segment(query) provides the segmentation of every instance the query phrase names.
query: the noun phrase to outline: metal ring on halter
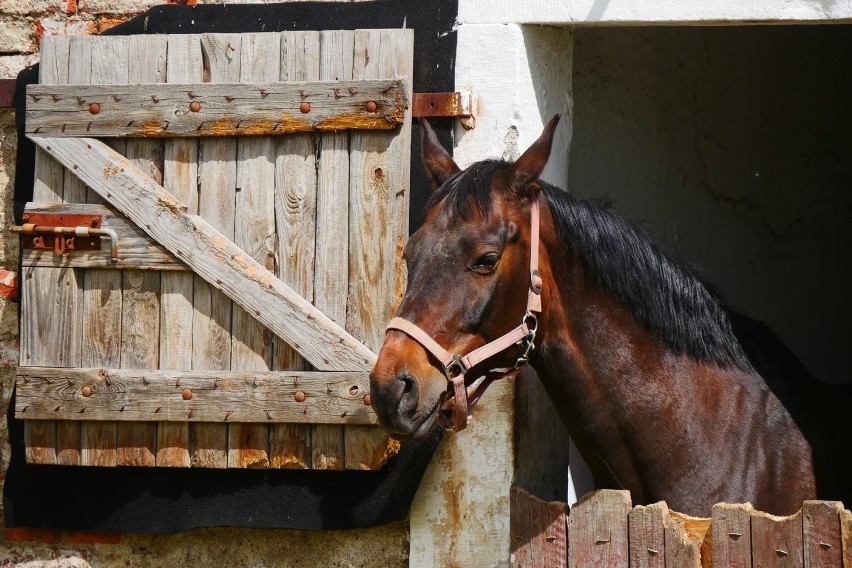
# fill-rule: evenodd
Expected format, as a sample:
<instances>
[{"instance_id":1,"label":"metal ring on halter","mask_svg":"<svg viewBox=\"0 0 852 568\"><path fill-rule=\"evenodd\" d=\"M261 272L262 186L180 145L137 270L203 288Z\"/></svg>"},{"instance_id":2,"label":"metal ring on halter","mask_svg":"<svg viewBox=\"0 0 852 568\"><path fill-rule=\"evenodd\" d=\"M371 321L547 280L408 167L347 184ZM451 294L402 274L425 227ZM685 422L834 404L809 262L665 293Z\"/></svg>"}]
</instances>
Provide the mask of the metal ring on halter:
<instances>
[{"instance_id":1,"label":"metal ring on halter","mask_svg":"<svg viewBox=\"0 0 852 568\"><path fill-rule=\"evenodd\" d=\"M447 378L450 382L454 378L467 373L468 369L462 360L462 356L458 355L453 355L453 359L444 366L444 371Z\"/></svg>"}]
</instances>

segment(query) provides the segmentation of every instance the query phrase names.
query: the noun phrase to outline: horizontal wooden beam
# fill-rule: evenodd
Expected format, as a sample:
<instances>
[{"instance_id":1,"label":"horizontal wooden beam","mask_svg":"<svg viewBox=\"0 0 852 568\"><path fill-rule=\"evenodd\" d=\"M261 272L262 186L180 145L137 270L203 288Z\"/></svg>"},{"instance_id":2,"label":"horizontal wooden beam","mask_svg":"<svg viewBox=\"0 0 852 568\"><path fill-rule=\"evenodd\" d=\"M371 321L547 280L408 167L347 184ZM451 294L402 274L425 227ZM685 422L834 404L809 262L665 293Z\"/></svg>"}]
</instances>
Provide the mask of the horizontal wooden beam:
<instances>
[{"instance_id":1,"label":"horizontal wooden beam","mask_svg":"<svg viewBox=\"0 0 852 568\"><path fill-rule=\"evenodd\" d=\"M288 343L316 368L325 371L369 371L378 357L374 353L218 231L200 216L188 214L186 206L125 158L98 140L87 138L49 138L30 136L32 140L163 246L178 257L193 271L225 294L271 331Z\"/></svg>"},{"instance_id":2,"label":"horizontal wooden beam","mask_svg":"<svg viewBox=\"0 0 852 568\"><path fill-rule=\"evenodd\" d=\"M177 137L264 135L354 129L391 129L402 123L407 103L402 80L310 82L163 84L125 85L28 85L27 90L26 133L43 136L74 137Z\"/></svg>"},{"instance_id":3,"label":"horizontal wooden beam","mask_svg":"<svg viewBox=\"0 0 852 568\"><path fill-rule=\"evenodd\" d=\"M343 424L376 424L376 416L363 399L369 391L369 372L353 372L265 371L261 372L223 371L169 371L78 368L18 367L16 383L16 417L22 419L196 422L273 422Z\"/></svg>"},{"instance_id":4,"label":"horizontal wooden beam","mask_svg":"<svg viewBox=\"0 0 852 568\"><path fill-rule=\"evenodd\" d=\"M101 228L112 229L118 236L118 262L112 262L108 240L100 250L67 250L59 256L53 250L35 249L22 249L22 266L29 267L113 268L121 269L188 270L185 265L119 212L108 206L96 204L59 203L55 204L37 203L27 203L23 216L24 223L30 223L29 217L33 214L45 213L79 215L85 214L102 216Z\"/></svg>"}]
</instances>

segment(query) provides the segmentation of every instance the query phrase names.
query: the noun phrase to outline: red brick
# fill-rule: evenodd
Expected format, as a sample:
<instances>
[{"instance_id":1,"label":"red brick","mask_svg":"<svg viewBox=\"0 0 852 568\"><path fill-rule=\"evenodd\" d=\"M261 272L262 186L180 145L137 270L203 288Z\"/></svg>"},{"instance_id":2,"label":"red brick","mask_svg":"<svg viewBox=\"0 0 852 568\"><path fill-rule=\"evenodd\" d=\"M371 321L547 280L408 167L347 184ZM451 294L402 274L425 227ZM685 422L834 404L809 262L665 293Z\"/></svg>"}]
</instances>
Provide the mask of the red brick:
<instances>
[{"instance_id":1,"label":"red brick","mask_svg":"<svg viewBox=\"0 0 852 568\"><path fill-rule=\"evenodd\" d=\"M109 29L114 27L127 21L127 18L103 18L98 21L98 32L101 33Z\"/></svg>"},{"instance_id":2,"label":"red brick","mask_svg":"<svg viewBox=\"0 0 852 568\"><path fill-rule=\"evenodd\" d=\"M0 297L10 300L16 301L18 298L18 280L17 273L15 272L0 269Z\"/></svg>"},{"instance_id":3,"label":"red brick","mask_svg":"<svg viewBox=\"0 0 852 568\"><path fill-rule=\"evenodd\" d=\"M65 539L68 543L79 544L119 544L121 541L121 535L117 533L95 532L73 531L67 531Z\"/></svg>"},{"instance_id":4,"label":"red brick","mask_svg":"<svg viewBox=\"0 0 852 568\"><path fill-rule=\"evenodd\" d=\"M66 20L41 19L36 22L36 41L40 46L41 38L45 35L91 35L96 33L97 29L94 22L70 18Z\"/></svg>"},{"instance_id":5,"label":"red brick","mask_svg":"<svg viewBox=\"0 0 852 568\"><path fill-rule=\"evenodd\" d=\"M32 541L50 544L59 544L62 540L62 532L58 531L41 529L21 528L6 528L4 532L6 539L13 541Z\"/></svg>"},{"instance_id":6,"label":"red brick","mask_svg":"<svg viewBox=\"0 0 852 568\"><path fill-rule=\"evenodd\" d=\"M197 0L166 0L167 4L184 5L195 6L197 2Z\"/></svg>"}]
</instances>

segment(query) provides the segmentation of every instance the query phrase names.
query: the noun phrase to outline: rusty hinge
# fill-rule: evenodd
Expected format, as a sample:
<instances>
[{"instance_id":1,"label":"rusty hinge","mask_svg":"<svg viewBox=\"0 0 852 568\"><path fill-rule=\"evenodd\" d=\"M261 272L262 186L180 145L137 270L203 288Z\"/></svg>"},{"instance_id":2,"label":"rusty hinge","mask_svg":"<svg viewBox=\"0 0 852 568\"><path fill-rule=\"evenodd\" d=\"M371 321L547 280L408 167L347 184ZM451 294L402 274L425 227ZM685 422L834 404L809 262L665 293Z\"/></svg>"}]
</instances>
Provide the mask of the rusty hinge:
<instances>
[{"instance_id":1,"label":"rusty hinge","mask_svg":"<svg viewBox=\"0 0 852 568\"><path fill-rule=\"evenodd\" d=\"M111 257L113 262L118 262L117 245L117 235L114 230L107 228L101 228L102 216L84 214L28 213L23 216L24 224L10 227L11 232L21 234L23 249L42 249L53 250L58 256L68 251L101 250L101 237L109 237L111 244Z\"/></svg>"},{"instance_id":2,"label":"rusty hinge","mask_svg":"<svg viewBox=\"0 0 852 568\"><path fill-rule=\"evenodd\" d=\"M413 97L412 112L412 117L457 117L466 118L472 116L472 99L470 91L462 91L460 92L432 93L414 93Z\"/></svg>"}]
</instances>

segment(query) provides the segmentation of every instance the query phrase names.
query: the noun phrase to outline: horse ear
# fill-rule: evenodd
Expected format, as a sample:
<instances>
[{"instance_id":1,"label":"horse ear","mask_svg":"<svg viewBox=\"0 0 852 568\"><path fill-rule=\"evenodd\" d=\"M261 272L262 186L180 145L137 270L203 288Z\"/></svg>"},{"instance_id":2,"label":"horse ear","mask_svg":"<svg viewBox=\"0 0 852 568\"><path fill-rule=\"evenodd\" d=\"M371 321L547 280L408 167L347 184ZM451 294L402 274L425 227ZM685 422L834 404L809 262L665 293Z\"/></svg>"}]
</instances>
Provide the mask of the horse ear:
<instances>
[{"instance_id":1,"label":"horse ear","mask_svg":"<svg viewBox=\"0 0 852 568\"><path fill-rule=\"evenodd\" d=\"M427 121L421 118L419 122L421 131L422 153L423 162L426 170L433 183L433 188L438 188L448 179L460 171L460 169L455 163L452 158L439 142L434 131Z\"/></svg>"},{"instance_id":2,"label":"horse ear","mask_svg":"<svg viewBox=\"0 0 852 568\"><path fill-rule=\"evenodd\" d=\"M506 170L500 174L501 180L511 187L520 190L525 190L527 186L538 178L546 165L550 155L554 133L561 116L557 113L547 124L539 138Z\"/></svg>"}]
</instances>

